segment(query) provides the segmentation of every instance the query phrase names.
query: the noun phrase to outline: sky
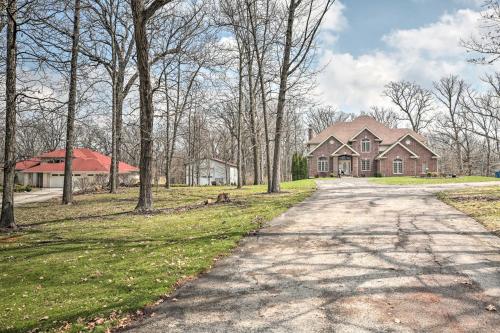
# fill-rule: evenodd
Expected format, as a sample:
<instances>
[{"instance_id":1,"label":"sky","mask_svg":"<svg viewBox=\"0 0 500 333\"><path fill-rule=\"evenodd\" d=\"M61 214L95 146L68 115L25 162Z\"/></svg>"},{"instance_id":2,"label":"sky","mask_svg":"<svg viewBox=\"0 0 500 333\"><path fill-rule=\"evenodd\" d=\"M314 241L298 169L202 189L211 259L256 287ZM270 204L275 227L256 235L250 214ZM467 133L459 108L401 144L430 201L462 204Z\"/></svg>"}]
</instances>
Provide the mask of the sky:
<instances>
[{"instance_id":1,"label":"sky","mask_svg":"<svg viewBox=\"0 0 500 333\"><path fill-rule=\"evenodd\" d=\"M391 81L402 80L414 81L427 88L432 88L432 82L444 76L456 73L479 90L484 88L479 78L486 72L496 70L491 66L475 65L467 62L469 56L459 42L478 35L480 23L481 0L337 0L324 19L320 36L317 63L319 72L318 83L314 96L319 103L335 106L346 112L359 113L373 105L390 106L388 99L382 95L384 85Z\"/></svg>"}]
</instances>

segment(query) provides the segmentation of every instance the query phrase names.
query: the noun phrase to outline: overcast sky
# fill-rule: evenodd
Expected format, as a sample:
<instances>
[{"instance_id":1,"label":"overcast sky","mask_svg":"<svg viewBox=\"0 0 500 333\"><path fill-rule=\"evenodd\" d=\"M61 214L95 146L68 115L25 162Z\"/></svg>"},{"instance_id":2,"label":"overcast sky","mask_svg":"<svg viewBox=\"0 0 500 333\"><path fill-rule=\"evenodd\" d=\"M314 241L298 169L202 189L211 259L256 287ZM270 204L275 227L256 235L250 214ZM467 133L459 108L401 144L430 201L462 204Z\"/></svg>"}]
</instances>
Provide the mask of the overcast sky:
<instances>
[{"instance_id":1,"label":"overcast sky","mask_svg":"<svg viewBox=\"0 0 500 333\"><path fill-rule=\"evenodd\" d=\"M481 90L479 78L484 72L495 70L490 66L480 66L467 63L468 54L460 45L460 39L467 39L478 31L482 0L337 0L323 22L318 60L318 65L322 70L318 80L319 85L316 91L317 98L320 102L337 106L344 111L357 113L362 110L367 110L370 105L389 105L388 100L381 95L385 84L394 80L410 80L430 88L433 81L450 74L458 74Z\"/></svg>"}]
</instances>

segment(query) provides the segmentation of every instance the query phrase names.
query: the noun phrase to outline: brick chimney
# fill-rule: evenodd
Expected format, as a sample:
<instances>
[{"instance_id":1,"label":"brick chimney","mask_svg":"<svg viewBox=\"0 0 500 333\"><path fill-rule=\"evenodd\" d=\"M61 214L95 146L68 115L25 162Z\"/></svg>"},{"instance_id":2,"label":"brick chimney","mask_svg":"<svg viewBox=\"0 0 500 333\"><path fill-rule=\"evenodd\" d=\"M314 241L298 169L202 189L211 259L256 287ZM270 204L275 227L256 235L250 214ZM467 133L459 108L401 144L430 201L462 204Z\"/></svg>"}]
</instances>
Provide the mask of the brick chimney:
<instances>
[{"instance_id":1,"label":"brick chimney","mask_svg":"<svg viewBox=\"0 0 500 333\"><path fill-rule=\"evenodd\" d=\"M310 126L308 129L308 140L311 140L313 138L314 134L313 130Z\"/></svg>"}]
</instances>

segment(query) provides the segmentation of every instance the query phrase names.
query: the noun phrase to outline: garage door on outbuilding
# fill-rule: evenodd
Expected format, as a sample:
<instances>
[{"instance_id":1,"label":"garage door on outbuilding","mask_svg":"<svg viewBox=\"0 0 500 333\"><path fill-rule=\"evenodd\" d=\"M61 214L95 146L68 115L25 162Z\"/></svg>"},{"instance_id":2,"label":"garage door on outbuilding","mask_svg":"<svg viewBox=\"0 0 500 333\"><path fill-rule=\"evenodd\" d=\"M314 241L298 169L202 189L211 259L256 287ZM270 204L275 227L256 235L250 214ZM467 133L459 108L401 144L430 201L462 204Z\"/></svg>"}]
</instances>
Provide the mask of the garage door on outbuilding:
<instances>
[{"instance_id":1,"label":"garage door on outbuilding","mask_svg":"<svg viewBox=\"0 0 500 333\"><path fill-rule=\"evenodd\" d=\"M49 180L50 178L49 185L50 183L49 187L52 188L62 188L64 183L64 174L50 174Z\"/></svg>"}]
</instances>

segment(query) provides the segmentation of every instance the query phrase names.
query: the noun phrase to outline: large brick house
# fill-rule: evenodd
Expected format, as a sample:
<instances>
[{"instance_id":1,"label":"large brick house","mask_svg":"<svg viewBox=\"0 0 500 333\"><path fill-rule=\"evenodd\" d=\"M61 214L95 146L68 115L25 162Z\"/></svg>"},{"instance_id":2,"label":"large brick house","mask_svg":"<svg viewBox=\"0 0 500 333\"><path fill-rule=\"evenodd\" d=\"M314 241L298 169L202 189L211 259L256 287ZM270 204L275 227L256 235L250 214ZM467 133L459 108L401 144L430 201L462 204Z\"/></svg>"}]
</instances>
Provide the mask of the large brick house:
<instances>
[{"instance_id":1,"label":"large brick house","mask_svg":"<svg viewBox=\"0 0 500 333\"><path fill-rule=\"evenodd\" d=\"M421 135L409 129L403 128L389 128L369 116L360 116L349 122L339 122L327 128L320 133L314 136L310 129L309 134L309 141L307 142L308 156L309 177L323 177L338 173L339 169L344 171L345 175L360 176L374 176L378 174L382 176L415 176L438 171L437 156L427 145L425 138Z\"/></svg>"}]
</instances>

